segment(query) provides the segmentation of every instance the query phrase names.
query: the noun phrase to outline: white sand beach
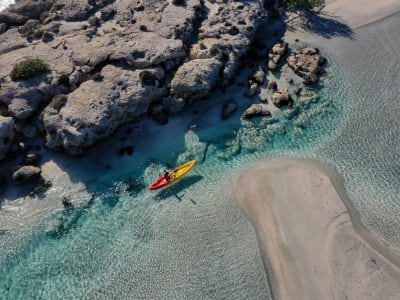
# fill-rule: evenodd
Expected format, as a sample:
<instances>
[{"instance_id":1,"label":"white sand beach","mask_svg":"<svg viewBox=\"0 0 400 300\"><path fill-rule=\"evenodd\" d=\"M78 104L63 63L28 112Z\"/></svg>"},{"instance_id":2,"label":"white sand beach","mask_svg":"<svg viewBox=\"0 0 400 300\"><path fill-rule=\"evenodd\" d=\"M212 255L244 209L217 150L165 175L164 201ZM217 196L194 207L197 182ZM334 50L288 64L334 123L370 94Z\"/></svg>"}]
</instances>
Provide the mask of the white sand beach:
<instances>
[{"instance_id":1,"label":"white sand beach","mask_svg":"<svg viewBox=\"0 0 400 300\"><path fill-rule=\"evenodd\" d=\"M400 274L398 266L399 260L362 227L357 214L346 199L335 174L317 162L304 160L278 160L255 165L244 171L238 178L234 185L234 197L246 213L255 227L266 262L273 270L272 288L276 297L283 299L400 299Z\"/></svg>"},{"instance_id":2,"label":"white sand beach","mask_svg":"<svg viewBox=\"0 0 400 300\"><path fill-rule=\"evenodd\" d=\"M336 17L344 22L352 28L358 28L377 21L394 14L400 11L400 1L396 0L383 0L379 1L363 0L326 0L326 6L323 11L328 14Z\"/></svg>"}]
</instances>

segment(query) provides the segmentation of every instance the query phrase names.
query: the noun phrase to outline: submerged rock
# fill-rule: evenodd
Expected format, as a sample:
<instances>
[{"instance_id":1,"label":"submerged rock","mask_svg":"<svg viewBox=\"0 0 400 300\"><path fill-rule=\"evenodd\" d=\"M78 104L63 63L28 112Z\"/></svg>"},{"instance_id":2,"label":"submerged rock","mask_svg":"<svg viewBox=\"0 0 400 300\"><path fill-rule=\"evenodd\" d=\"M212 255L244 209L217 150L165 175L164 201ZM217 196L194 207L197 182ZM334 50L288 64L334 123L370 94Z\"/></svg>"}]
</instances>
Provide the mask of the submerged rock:
<instances>
[{"instance_id":1,"label":"submerged rock","mask_svg":"<svg viewBox=\"0 0 400 300\"><path fill-rule=\"evenodd\" d=\"M255 117L266 117L271 116L271 112L267 109L265 105L261 104L253 104L248 108L246 109L242 116L243 119L251 119Z\"/></svg>"},{"instance_id":2,"label":"submerged rock","mask_svg":"<svg viewBox=\"0 0 400 300\"><path fill-rule=\"evenodd\" d=\"M15 182L19 183L23 183L32 182L40 178L41 169L39 167L28 165L30 166L24 166L19 169L12 174L12 178Z\"/></svg>"},{"instance_id":3,"label":"submerged rock","mask_svg":"<svg viewBox=\"0 0 400 300\"><path fill-rule=\"evenodd\" d=\"M288 43L284 42L280 42L280 43L275 44L272 48L268 56L268 69L271 70L276 70L278 64L281 58L287 53L288 49Z\"/></svg>"},{"instance_id":4,"label":"submerged rock","mask_svg":"<svg viewBox=\"0 0 400 300\"><path fill-rule=\"evenodd\" d=\"M291 97L287 88L282 88L273 93L272 97L271 99L275 106L279 107L283 106L287 106L291 107L293 104L293 100Z\"/></svg>"},{"instance_id":5,"label":"submerged rock","mask_svg":"<svg viewBox=\"0 0 400 300\"><path fill-rule=\"evenodd\" d=\"M4 158L9 150L15 135L14 129L15 121L10 117L4 117L0 115L0 160L4 159Z\"/></svg>"},{"instance_id":6,"label":"submerged rock","mask_svg":"<svg viewBox=\"0 0 400 300\"><path fill-rule=\"evenodd\" d=\"M224 103L221 115L221 118L224 120L228 118L235 112L236 112L238 106L235 100L230 100Z\"/></svg>"}]
</instances>

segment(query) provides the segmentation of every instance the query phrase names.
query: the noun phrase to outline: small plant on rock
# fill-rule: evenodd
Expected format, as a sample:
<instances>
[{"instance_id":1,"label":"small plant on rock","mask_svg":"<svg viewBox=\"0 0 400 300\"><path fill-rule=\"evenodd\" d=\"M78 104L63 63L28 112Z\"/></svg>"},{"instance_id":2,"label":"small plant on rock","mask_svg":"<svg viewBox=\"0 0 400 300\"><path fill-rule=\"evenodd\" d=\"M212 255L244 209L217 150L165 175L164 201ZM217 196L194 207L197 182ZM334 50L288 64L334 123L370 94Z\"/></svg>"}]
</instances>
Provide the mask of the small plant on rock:
<instances>
[{"instance_id":1,"label":"small plant on rock","mask_svg":"<svg viewBox=\"0 0 400 300\"><path fill-rule=\"evenodd\" d=\"M58 83L64 85L66 87L70 87L70 82L68 74L62 73L58 78Z\"/></svg>"},{"instance_id":2,"label":"small plant on rock","mask_svg":"<svg viewBox=\"0 0 400 300\"><path fill-rule=\"evenodd\" d=\"M12 80L25 79L31 78L41 73L45 72L49 70L49 66L41 60L39 59L28 59L16 64L13 68L10 75Z\"/></svg>"}]
</instances>

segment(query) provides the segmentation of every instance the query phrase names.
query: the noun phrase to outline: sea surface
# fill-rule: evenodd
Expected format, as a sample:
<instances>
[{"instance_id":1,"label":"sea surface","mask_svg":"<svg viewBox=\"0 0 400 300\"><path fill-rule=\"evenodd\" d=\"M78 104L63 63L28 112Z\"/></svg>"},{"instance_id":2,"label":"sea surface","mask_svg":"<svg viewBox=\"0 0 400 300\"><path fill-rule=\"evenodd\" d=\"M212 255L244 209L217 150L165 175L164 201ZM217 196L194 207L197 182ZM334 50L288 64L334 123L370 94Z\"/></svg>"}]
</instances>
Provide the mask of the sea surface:
<instances>
[{"instance_id":1,"label":"sea surface","mask_svg":"<svg viewBox=\"0 0 400 300\"><path fill-rule=\"evenodd\" d=\"M275 111L273 120L256 122L240 121L240 113L254 101L242 96L243 88L234 85L206 100L197 102L163 127L147 120L121 128L112 140L98 145L85 158L73 159L60 155L44 158L47 168L54 168L53 188L36 198L6 199L0 210L0 299L271 299L268 266L263 263L254 230L251 224L232 199L230 186L233 178L244 168L258 161L278 157L306 157L319 159L335 168L343 178L346 189L366 226L396 251L400 246L400 128L399 124L400 106L400 50L399 14L382 21L353 31L342 24L331 24L330 30L288 35L287 39L299 38L299 42L290 45L293 49L302 45L317 45L330 62L321 85L311 90L309 100L297 104L294 110ZM147 188L169 164L175 166L190 159L198 159L198 165L182 179L162 191L149 192ZM222 122L220 115L223 102L235 98L239 106L237 114ZM132 156L116 156L120 145L132 144L135 150ZM279 86L288 84L289 78L283 74L276 77ZM61 203L63 197L69 198L75 207L64 209ZM246 82L246 69L237 82Z\"/></svg>"}]
</instances>

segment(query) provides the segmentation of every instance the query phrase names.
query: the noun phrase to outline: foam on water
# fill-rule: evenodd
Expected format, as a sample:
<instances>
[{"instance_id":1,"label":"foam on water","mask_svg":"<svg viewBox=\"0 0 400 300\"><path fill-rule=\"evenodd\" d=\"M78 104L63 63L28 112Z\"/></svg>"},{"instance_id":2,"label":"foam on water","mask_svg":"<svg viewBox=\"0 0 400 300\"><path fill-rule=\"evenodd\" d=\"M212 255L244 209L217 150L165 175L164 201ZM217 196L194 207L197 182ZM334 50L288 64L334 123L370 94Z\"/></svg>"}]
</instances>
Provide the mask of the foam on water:
<instances>
[{"instance_id":1,"label":"foam on water","mask_svg":"<svg viewBox=\"0 0 400 300\"><path fill-rule=\"evenodd\" d=\"M165 127L149 126L150 120L129 126L135 137L127 140L136 147L133 156L114 157L125 129L121 129L111 142L102 144L85 159L71 165L60 164L69 175L55 185L68 187L61 191L54 187L44 198L25 201L26 209L37 205L35 216L24 213L13 215L14 203L7 203L7 209L0 210L0 228L8 228L0 237L0 299L217 299L271 299L268 280L253 228L232 199L229 185L232 177L245 166L260 159L282 156L317 157L336 166L345 179L345 184L367 224L389 241L399 232L398 218L400 205L396 200L400 175L397 168L399 126L392 126L389 133L385 130L398 114L398 106L392 106L398 94L399 59L394 59L399 40L391 41L397 27L388 20L381 25L362 29L358 33L359 42L334 39L321 45L330 62L323 88L317 87L320 97L312 97L295 109L276 114L273 121L253 123L239 121L239 115L251 102L241 96L243 91L234 86L209 101L200 102L188 109L185 116L175 117ZM147 191L147 187L169 163L175 165L181 161L194 158L201 162L186 176L168 188L154 193ZM383 59L378 55L367 60L372 66L359 67L358 63L367 61L365 57L350 56L353 50L371 42L371 33L388 41L384 49L386 58L391 55L393 62L382 68ZM233 117L221 123L219 115L222 103L233 97L238 101L239 109ZM75 209L62 209L59 198L64 195L72 195L76 204ZM341 51L335 52L336 43L341 46ZM368 70L372 76L359 76ZM382 83L389 88L381 93ZM321 44L321 38L316 38L316 46ZM17 219L21 214L25 218L18 223ZM15 219L10 226L10 214Z\"/></svg>"}]
</instances>

